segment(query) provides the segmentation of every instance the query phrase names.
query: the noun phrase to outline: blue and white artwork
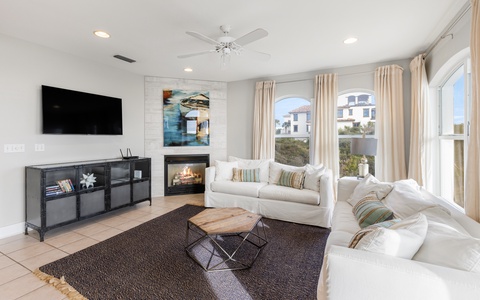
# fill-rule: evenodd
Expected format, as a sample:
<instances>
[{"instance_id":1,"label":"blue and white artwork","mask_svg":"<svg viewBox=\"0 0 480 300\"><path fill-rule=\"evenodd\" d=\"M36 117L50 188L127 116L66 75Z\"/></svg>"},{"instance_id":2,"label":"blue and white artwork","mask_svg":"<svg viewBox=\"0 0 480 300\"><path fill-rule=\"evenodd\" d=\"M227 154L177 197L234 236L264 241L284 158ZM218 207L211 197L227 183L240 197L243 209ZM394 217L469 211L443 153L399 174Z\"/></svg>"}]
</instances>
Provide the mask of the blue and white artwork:
<instances>
[{"instance_id":1,"label":"blue and white artwork","mask_svg":"<svg viewBox=\"0 0 480 300\"><path fill-rule=\"evenodd\" d=\"M163 109L164 147L187 146L209 146L209 136L210 132L209 125L209 92L203 91L165 90L163 90Z\"/></svg>"}]
</instances>

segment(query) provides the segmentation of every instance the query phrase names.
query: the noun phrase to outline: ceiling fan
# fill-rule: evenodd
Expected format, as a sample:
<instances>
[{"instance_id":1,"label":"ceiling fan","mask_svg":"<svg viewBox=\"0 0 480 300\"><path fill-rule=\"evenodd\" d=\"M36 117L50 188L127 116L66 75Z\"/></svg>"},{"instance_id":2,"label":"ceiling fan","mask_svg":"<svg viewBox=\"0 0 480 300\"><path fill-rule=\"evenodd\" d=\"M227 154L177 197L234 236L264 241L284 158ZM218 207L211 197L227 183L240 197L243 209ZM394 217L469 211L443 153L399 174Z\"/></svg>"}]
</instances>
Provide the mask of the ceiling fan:
<instances>
[{"instance_id":1,"label":"ceiling fan","mask_svg":"<svg viewBox=\"0 0 480 300\"><path fill-rule=\"evenodd\" d=\"M214 49L189 54L179 55L178 58L185 58L207 54L212 53L220 53L222 60L222 67L227 67L231 54L240 55L245 52L252 57L261 60L266 60L270 59L270 55L268 54L244 48L244 46L267 36L268 32L261 28L257 29L238 38L234 38L228 35L232 27L228 25L222 25L219 29L225 34L217 39L216 40L199 33L191 31L187 31L186 34L195 37L214 46Z\"/></svg>"}]
</instances>

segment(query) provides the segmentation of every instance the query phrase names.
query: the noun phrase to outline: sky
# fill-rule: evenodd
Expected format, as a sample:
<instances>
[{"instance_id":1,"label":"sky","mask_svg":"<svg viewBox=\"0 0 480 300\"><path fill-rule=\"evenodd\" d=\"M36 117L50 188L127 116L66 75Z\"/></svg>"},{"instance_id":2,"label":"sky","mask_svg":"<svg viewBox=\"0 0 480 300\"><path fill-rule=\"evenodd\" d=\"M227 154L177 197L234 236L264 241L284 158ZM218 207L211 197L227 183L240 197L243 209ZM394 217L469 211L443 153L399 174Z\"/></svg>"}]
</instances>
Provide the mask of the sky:
<instances>
[{"instance_id":1,"label":"sky","mask_svg":"<svg viewBox=\"0 0 480 300\"><path fill-rule=\"evenodd\" d=\"M454 124L463 124L464 122L464 114L465 116L464 107L464 77L463 75L455 82L454 87Z\"/></svg>"}]
</instances>

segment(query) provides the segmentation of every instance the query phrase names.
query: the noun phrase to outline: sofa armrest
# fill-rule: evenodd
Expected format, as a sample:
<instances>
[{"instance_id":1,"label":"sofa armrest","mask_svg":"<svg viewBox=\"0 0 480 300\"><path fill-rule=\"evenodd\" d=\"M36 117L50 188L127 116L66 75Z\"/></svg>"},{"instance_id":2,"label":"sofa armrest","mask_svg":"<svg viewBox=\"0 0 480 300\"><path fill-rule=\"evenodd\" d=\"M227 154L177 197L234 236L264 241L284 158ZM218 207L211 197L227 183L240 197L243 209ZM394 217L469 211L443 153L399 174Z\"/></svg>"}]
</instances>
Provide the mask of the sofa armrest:
<instances>
[{"instance_id":1,"label":"sofa armrest","mask_svg":"<svg viewBox=\"0 0 480 300\"><path fill-rule=\"evenodd\" d=\"M480 294L480 274L404 259L332 245L325 256L318 291L318 299L387 299L422 299L452 300L457 299L477 299Z\"/></svg>"},{"instance_id":2,"label":"sofa armrest","mask_svg":"<svg viewBox=\"0 0 480 300\"><path fill-rule=\"evenodd\" d=\"M356 177L343 177L338 180L338 182L337 201L347 201L347 200L353 192L354 191L356 187L360 182Z\"/></svg>"},{"instance_id":3,"label":"sofa armrest","mask_svg":"<svg viewBox=\"0 0 480 300\"><path fill-rule=\"evenodd\" d=\"M205 169L205 191L211 192L211 184L215 179L215 166L211 166Z\"/></svg>"},{"instance_id":4,"label":"sofa armrest","mask_svg":"<svg viewBox=\"0 0 480 300\"><path fill-rule=\"evenodd\" d=\"M335 199L333 181L333 173L331 169L327 169L320 179L320 207L331 208L332 212L334 207Z\"/></svg>"}]
</instances>

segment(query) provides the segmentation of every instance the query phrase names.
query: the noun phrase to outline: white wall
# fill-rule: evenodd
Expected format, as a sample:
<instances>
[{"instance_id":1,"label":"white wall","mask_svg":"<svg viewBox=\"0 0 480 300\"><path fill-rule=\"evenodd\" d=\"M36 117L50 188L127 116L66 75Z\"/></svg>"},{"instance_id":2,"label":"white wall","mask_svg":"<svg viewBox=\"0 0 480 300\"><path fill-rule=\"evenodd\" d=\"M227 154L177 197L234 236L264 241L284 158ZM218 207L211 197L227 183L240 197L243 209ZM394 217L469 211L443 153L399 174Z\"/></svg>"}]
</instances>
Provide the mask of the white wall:
<instances>
[{"instance_id":1,"label":"white wall","mask_svg":"<svg viewBox=\"0 0 480 300\"><path fill-rule=\"evenodd\" d=\"M119 148L131 148L134 155L144 156L144 77L124 71L90 62L86 60L23 41L0 35L0 237L22 231L24 219L24 166L48 163L99 159L120 157ZM122 98L123 109L123 136L99 136L45 135L41 134L41 84ZM3 153L3 144L25 144L25 153ZM45 145L45 152L35 152L33 147L36 143Z\"/></svg>"},{"instance_id":2,"label":"white wall","mask_svg":"<svg viewBox=\"0 0 480 300\"><path fill-rule=\"evenodd\" d=\"M377 67L392 64L397 64L404 68L403 76L404 108L405 122L404 126L405 130L405 148L407 155L407 166L408 160L410 128L410 92L411 78L409 69L410 59L403 60L324 70L294 74L247 80L228 83L228 116L227 120L228 128L227 136L228 140L228 146L227 151L229 155L247 158L252 158L252 143L254 100L255 83L258 81L269 80L274 80L277 82L275 94L276 98L283 98L286 96L296 96L311 100L314 96L314 80L316 75L326 73L338 73L338 88L339 94L352 90L374 90L374 72Z\"/></svg>"}]
</instances>

